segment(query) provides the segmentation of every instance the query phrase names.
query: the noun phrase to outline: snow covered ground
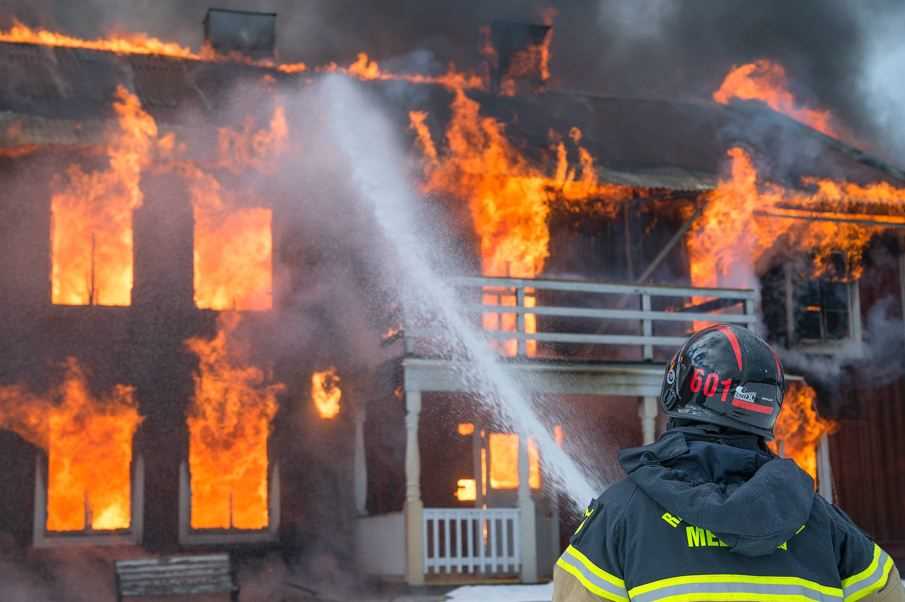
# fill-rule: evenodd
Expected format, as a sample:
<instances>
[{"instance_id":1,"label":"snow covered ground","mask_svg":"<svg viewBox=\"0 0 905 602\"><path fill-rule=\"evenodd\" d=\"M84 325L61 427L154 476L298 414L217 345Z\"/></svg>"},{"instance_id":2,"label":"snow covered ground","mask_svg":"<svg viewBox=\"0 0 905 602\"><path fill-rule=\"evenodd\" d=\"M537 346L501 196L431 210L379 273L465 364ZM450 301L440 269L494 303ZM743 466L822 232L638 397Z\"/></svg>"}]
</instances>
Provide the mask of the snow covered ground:
<instances>
[{"instance_id":1,"label":"snow covered ground","mask_svg":"<svg viewBox=\"0 0 905 602\"><path fill-rule=\"evenodd\" d=\"M544 585L504 585L468 586L459 588L448 593L447 600L451 602L551 602L553 589L552 582Z\"/></svg>"}]
</instances>

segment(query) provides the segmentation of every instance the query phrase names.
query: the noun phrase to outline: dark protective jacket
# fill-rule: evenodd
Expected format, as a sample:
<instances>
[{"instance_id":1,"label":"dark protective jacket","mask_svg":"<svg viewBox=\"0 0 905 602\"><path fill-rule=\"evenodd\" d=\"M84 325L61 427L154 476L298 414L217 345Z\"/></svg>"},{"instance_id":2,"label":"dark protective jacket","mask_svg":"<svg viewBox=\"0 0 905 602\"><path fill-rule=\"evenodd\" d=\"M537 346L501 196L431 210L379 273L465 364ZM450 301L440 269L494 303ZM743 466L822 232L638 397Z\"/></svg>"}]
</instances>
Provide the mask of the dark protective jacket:
<instances>
[{"instance_id":1,"label":"dark protective jacket","mask_svg":"<svg viewBox=\"0 0 905 602\"><path fill-rule=\"evenodd\" d=\"M790 460L780 459L763 449L755 436L714 434L693 427L670 430L653 445L624 450L619 458L628 478L614 485L590 505L569 546L557 562L554 581L554 602L624 601L773 600L884 600L905 602L905 593L891 558L859 530L845 514L815 494L812 479Z\"/></svg>"}]
</instances>

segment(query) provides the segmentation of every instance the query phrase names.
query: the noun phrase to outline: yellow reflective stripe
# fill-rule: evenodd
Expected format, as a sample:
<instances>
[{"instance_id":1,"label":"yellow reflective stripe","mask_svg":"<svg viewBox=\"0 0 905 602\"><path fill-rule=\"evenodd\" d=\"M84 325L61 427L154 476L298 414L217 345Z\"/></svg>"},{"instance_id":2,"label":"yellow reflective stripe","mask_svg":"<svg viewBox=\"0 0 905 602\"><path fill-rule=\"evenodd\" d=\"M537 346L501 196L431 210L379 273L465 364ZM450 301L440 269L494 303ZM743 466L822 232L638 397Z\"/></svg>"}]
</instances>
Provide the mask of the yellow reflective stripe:
<instances>
[{"instance_id":1,"label":"yellow reflective stripe","mask_svg":"<svg viewBox=\"0 0 905 602\"><path fill-rule=\"evenodd\" d=\"M593 574L596 576L618 588L625 588L624 580L620 579L614 575L605 571L596 565L574 546L568 546L563 555L567 555L573 558L579 562Z\"/></svg>"},{"instance_id":2,"label":"yellow reflective stripe","mask_svg":"<svg viewBox=\"0 0 905 602\"><path fill-rule=\"evenodd\" d=\"M814 598L797 594L765 594L761 592L726 592L714 593L696 592L689 594L681 594L677 596L668 596L664 598L656 598L660 602L703 602L707 601L720 602L751 602L751 600L757 600L757 602L814 602Z\"/></svg>"},{"instance_id":3,"label":"yellow reflective stripe","mask_svg":"<svg viewBox=\"0 0 905 602\"><path fill-rule=\"evenodd\" d=\"M842 584L843 588L848 588L868 578L876 571L879 561L881 553L881 549L876 543L874 546L872 561L865 569L858 573L842 580Z\"/></svg>"},{"instance_id":4,"label":"yellow reflective stripe","mask_svg":"<svg viewBox=\"0 0 905 602\"><path fill-rule=\"evenodd\" d=\"M601 598L615 602L628 602L628 598L623 596L619 596L593 583L576 567L569 564L561 557L557 561L556 565L563 570L576 578L586 590Z\"/></svg>"},{"instance_id":5,"label":"yellow reflective stripe","mask_svg":"<svg viewBox=\"0 0 905 602\"><path fill-rule=\"evenodd\" d=\"M845 598L845 602L855 602L875 593L887 585L894 563L891 557L887 556L886 560L883 567L881 578L868 586Z\"/></svg>"},{"instance_id":6,"label":"yellow reflective stripe","mask_svg":"<svg viewBox=\"0 0 905 602\"><path fill-rule=\"evenodd\" d=\"M630 597L638 596L653 591L674 586L705 583L712 584L737 584L791 586L797 586L812 590L828 596L842 597L842 589L828 586L797 577L777 576L768 577L747 575L715 574L717 575L692 575L665 579L638 586L629 591Z\"/></svg>"}]
</instances>

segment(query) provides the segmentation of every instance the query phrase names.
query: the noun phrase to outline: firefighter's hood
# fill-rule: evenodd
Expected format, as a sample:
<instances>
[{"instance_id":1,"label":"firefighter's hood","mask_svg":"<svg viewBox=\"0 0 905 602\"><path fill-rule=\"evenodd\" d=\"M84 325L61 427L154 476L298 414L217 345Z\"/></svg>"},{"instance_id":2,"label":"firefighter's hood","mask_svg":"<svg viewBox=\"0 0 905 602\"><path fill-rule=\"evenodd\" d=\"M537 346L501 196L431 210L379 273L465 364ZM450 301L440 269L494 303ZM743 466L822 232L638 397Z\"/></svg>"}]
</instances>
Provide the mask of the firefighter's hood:
<instances>
[{"instance_id":1,"label":"firefighter's hood","mask_svg":"<svg viewBox=\"0 0 905 602\"><path fill-rule=\"evenodd\" d=\"M777 458L758 448L753 438L730 440L695 434L692 429L667 431L656 443L647 446L623 450L620 454L620 462L631 480L647 495L671 514L682 519L685 523L712 531L734 552L747 556L762 556L775 552L778 546L791 539L808 520L815 497L813 480L790 460Z\"/></svg>"}]
</instances>

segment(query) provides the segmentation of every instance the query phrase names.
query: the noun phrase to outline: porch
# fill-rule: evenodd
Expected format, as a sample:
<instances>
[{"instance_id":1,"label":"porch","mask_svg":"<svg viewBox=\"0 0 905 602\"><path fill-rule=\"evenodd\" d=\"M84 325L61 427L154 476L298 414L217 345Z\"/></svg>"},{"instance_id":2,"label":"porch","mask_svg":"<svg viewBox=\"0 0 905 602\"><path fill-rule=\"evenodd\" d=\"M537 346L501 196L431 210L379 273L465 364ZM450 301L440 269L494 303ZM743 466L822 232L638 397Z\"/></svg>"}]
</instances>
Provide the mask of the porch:
<instances>
[{"instance_id":1,"label":"porch","mask_svg":"<svg viewBox=\"0 0 905 602\"><path fill-rule=\"evenodd\" d=\"M665 363L697 323L733 323L755 328L757 296L753 290L715 289L607 284L582 281L493 278L461 278L453 280L463 309L481 324L490 344L500 352L502 365L517 382L530 383L533 395L616 397L634 399L643 443L656 439L659 391ZM387 341L397 353L375 376L376 403L402 393L405 407L405 498L403 512L366 516L367 480L364 429L368 405L360 404L357 415L355 464L356 500L359 513L357 542L361 567L370 574L401 578L413 586L441 578L485 579L509 577L524 583L538 583L559 550L558 518L548 522L551 501L530 485L529 440L517 432L517 487L508 495L487 495L486 466L480 470L476 441L474 508L425 507L422 497L422 459L418 440L425 394L475 394L462 364L432 347L430 324L405 323L401 333Z\"/></svg>"}]
</instances>

